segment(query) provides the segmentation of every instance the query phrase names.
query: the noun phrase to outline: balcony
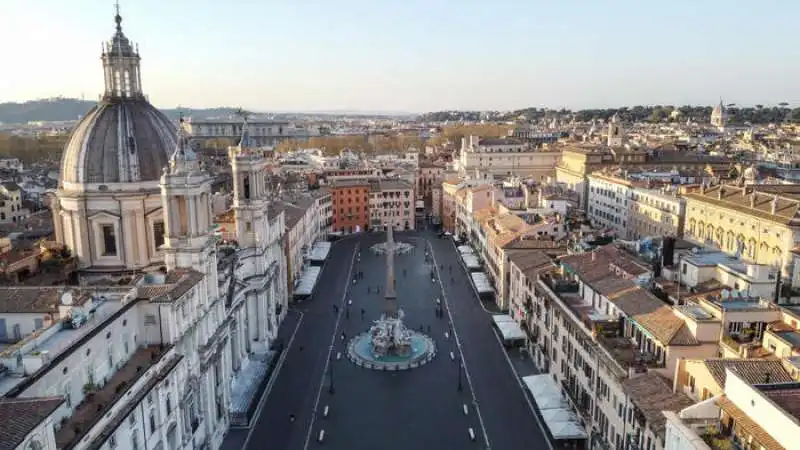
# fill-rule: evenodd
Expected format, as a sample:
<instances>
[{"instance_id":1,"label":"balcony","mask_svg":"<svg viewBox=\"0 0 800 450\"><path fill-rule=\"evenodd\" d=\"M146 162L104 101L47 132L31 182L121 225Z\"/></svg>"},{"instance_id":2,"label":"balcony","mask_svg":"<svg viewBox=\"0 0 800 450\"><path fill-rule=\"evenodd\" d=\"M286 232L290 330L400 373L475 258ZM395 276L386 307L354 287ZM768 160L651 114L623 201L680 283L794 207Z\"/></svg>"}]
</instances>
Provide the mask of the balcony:
<instances>
[{"instance_id":1,"label":"balcony","mask_svg":"<svg viewBox=\"0 0 800 450\"><path fill-rule=\"evenodd\" d=\"M665 364L658 359L655 354L641 351L638 345L629 338L617 335L606 335L598 333L595 338L606 355L610 357L617 365L621 369L627 372L631 370L637 373L645 372L649 369L665 368Z\"/></svg>"},{"instance_id":2,"label":"balcony","mask_svg":"<svg viewBox=\"0 0 800 450\"><path fill-rule=\"evenodd\" d=\"M728 348L731 351L743 357L749 357L750 354L761 347L760 342L755 337L753 333L725 333L721 340L721 344Z\"/></svg>"}]
</instances>

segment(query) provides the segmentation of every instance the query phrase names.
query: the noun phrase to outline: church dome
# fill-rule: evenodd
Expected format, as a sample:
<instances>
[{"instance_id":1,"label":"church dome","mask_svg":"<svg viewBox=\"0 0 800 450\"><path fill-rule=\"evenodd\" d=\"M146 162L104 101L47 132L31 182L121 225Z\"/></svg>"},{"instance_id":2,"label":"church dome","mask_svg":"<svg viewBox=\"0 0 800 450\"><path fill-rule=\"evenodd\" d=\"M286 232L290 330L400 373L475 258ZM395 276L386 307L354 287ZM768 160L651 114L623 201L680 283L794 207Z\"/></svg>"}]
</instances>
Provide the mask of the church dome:
<instances>
[{"instance_id":1,"label":"church dome","mask_svg":"<svg viewBox=\"0 0 800 450\"><path fill-rule=\"evenodd\" d=\"M116 34L105 44L102 56L105 82L105 92L101 101L84 116L75 128L63 152L59 183L62 188L65 184L146 182L159 180L163 167L167 166L170 154L177 146L176 126L166 116L147 101L141 90L140 57L137 49L122 32L121 24L122 18L116 14Z\"/></svg>"},{"instance_id":2,"label":"church dome","mask_svg":"<svg viewBox=\"0 0 800 450\"><path fill-rule=\"evenodd\" d=\"M60 175L60 181L70 183L115 183L124 182L155 181L159 179L163 168L168 164L169 154L177 145L176 128L166 116L144 99L104 99L90 111L78 124L64 150Z\"/></svg>"}]
</instances>

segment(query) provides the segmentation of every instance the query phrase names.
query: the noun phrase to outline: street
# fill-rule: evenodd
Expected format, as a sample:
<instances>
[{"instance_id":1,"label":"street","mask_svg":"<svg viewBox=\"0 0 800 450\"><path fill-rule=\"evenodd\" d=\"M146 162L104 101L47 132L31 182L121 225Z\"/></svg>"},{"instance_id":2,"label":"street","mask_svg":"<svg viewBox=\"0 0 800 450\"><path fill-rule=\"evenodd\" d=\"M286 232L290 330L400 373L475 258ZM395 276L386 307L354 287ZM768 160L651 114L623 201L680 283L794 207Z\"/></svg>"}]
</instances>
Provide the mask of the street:
<instances>
[{"instance_id":1,"label":"street","mask_svg":"<svg viewBox=\"0 0 800 450\"><path fill-rule=\"evenodd\" d=\"M450 239L438 239L432 232L396 234L396 240L416 245L412 253L395 256L397 299L405 314L405 323L410 328L423 331L435 340L438 354L429 364L413 370L400 372L380 372L358 367L346 358L344 350L348 338L365 331L380 314L386 280L385 256L374 254L368 247L385 239L385 233L375 233L344 239L333 246L313 299L295 306L303 316L261 410L250 430L232 430L226 439L225 448L292 450L324 448L357 450L362 449L436 449L487 448L502 450L549 448L504 351L491 328L489 315L482 307L457 259L457 253ZM433 258L440 269L445 293L443 297L439 282L431 279L435 266L424 257L428 241L433 249ZM441 298L449 310L440 319L436 314L436 298ZM465 362L462 370L458 370L462 352ZM451 333L450 316L455 322L455 333ZM297 416L293 423L289 418L290 414ZM317 441L324 434L323 443Z\"/></svg>"}]
</instances>

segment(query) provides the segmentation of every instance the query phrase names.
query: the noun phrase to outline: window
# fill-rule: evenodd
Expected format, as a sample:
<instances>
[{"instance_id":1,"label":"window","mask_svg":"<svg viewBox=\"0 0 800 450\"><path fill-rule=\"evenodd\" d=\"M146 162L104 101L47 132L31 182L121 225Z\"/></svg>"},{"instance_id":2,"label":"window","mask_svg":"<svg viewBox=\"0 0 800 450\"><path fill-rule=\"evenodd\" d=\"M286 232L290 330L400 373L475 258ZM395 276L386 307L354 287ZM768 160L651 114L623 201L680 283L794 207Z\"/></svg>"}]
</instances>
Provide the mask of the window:
<instances>
[{"instance_id":1,"label":"window","mask_svg":"<svg viewBox=\"0 0 800 450\"><path fill-rule=\"evenodd\" d=\"M156 429L156 423L154 413L151 411L149 419L150 425L150 430L151 434L155 433Z\"/></svg>"},{"instance_id":2,"label":"window","mask_svg":"<svg viewBox=\"0 0 800 450\"><path fill-rule=\"evenodd\" d=\"M115 256L117 253L117 249L116 236L115 232L114 225L107 224L101 226L102 235L103 253L102 251L103 256Z\"/></svg>"},{"instance_id":3,"label":"window","mask_svg":"<svg viewBox=\"0 0 800 450\"><path fill-rule=\"evenodd\" d=\"M251 195L250 188L250 181L249 176L245 176L243 180L243 184L244 196L245 199L250 199Z\"/></svg>"},{"instance_id":4,"label":"window","mask_svg":"<svg viewBox=\"0 0 800 450\"><path fill-rule=\"evenodd\" d=\"M135 450L139 450L139 445L138 434L134 434L132 437L131 446L132 449Z\"/></svg>"},{"instance_id":5,"label":"window","mask_svg":"<svg viewBox=\"0 0 800 450\"><path fill-rule=\"evenodd\" d=\"M168 417L171 413L172 412L171 397L170 395L167 395L166 404L166 413Z\"/></svg>"},{"instance_id":6,"label":"window","mask_svg":"<svg viewBox=\"0 0 800 450\"><path fill-rule=\"evenodd\" d=\"M158 221L153 223L153 240L156 251L165 243L165 226L163 221Z\"/></svg>"},{"instance_id":7,"label":"window","mask_svg":"<svg viewBox=\"0 0 800 450\"><path fill-rule=\"evenodd\" d=\"M113 433L109 438L108 443L109 441L109 447L112 448L112 449L117 447L117 444L116 437Z\"/></svg>"}]
</instances>

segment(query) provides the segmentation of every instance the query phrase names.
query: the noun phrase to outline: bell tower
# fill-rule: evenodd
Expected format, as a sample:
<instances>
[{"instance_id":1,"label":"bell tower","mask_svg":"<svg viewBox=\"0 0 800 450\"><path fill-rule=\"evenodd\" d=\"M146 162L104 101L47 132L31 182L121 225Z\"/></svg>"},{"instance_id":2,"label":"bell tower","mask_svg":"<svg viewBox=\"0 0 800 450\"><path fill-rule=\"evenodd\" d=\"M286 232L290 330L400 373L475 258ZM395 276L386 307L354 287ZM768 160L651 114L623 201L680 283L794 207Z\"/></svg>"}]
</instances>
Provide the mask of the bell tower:
<instances>
[{"instance_id":1,"label":"bell tower","mask_svg":"<svg viewBox=\"0 0 800 450\"><path fill-rule=\"evenodd\" d=\"M205 274L210 289L209 294L213 299L217 292L217 277L215 239L211 232L212 220L210 195L213 178L202 168L194 151L190 148L182 117L177 133L177 146L170 159L168 167L164 168L160 183L165 220L165 243L163 247L165 254L165 262L168 270L183 269L193 269Z\"/></svg>"},{"instance_id":2,"label":"bell tower","mask_svg":"<svg viewBox=\"0 0 800 450\"><path fill-rule=\"evenodd\" d=\"M229 157L231 164L233 180L233 205L238 243L242 247L253 247L264 248L267 244L268 230L269 224L267 210L268 202L265 175L266 162L263 154L253 148L246 116L242 128L242 136L238 145L229 148Z\"/></svg>"},{"instance_id":3,"label":"bell tower","mask_svg":"<svg viewBox=\"0 0 800 450\"><path fill-rule=\"evenodd\" d=\"M137 47L124 34L121 27L122 19L119 9L119 5L117 2L115 16L116 30L111 40L103 44L103 49L101 58L103 63L105 87L104 99L145 99L141 88L140 57Z\"/></svg>"},{"instance_id":4,"label":"bell tower","mask_svg":"<svg viewBox=\"0 0 800 450\"><path fill-rule=\"evenodd\" d=\"M608 129L607 144L610 147L619 147L623 145L624 133L618 115L614 114L611 119L609 123Z\"/></svg>"}]
</instances>

